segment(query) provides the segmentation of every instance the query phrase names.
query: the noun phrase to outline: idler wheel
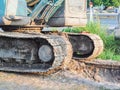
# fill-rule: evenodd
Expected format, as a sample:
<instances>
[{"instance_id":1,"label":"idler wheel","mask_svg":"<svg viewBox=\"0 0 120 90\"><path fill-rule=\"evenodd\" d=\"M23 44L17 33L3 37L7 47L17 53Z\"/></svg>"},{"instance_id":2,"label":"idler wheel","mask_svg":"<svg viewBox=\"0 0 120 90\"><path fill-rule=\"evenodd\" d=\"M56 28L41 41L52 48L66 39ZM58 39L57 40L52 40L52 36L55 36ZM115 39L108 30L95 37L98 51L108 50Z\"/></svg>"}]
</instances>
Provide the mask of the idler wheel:
<instances>
[{"instance_id":1,"label":"idler wheel","mask_svg":"<svg viewBox=\"0 0 120 90\"><path fill-rule=\"evenodd\" d=\"M41 45L38 52L39 59L43 62L47 63L48 62L52 62L50 61L54 60L54 56L53 49L51 46L46 44L47 45Z\"/></svg>"}]
</instances>

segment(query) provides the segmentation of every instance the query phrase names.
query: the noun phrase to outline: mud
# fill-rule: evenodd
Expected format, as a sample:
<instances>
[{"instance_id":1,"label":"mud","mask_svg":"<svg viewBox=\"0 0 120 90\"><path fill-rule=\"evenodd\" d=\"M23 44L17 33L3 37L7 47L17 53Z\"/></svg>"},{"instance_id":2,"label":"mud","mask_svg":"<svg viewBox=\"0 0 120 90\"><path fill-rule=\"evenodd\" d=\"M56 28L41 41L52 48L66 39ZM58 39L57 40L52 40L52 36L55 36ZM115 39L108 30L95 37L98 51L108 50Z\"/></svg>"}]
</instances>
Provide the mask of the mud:
<instances>
[{"instance_id":1,"label":"mud","mask_svg":"<svg viewBox=\"0 0 120 90\"><path fill-rule=\"evenodd\" d=\"M37 90L120 90L120 62L106 61L102 60L104 61L98 60L93 62L91 61L82 62L82 61L78 63L77 61L73 60L66 69L62 70L59 71L53 74L47 76L43 76L36 74L28 74L14 73L0 72L0 90Z\"/></svg>"},{"instance_id":2,"label":"mud","mask_svg":"<svg viewBox=\"0 0 120 90\"><path fill-rule=\"evenodd\" d=\"M27 74L22 74L10 73L0 72L0 90L9 90L7 89L12 90L104 90L108 89L112 90L117 89L119 90L120 88L120 86L116 84L115 86L115 84L107 83L99 83L92 80L87 80L89 79L82 78L78 75L72 73L68 71L60 71L56 73L49 76L42 76L30 74L29 75Z\"/></svg>"},{"instance_id":3,"label":"mud","mask_svg":"<svg viewBox=\"0 0 120 90\"><path fill-rule=\"evenodd\" d=\"M68 69L72 72L79 75L83 78L88 78L86 79L93 80L99 82L103 82L103 83L105 82L120 84L120 62L107 60L108 61L104 60L99 60L89 61L83 62L85 61L79 61L79 64L77 61L73 60L72 61L69 65L68 67L69 67Z\"/></svg>"}]
</instances>

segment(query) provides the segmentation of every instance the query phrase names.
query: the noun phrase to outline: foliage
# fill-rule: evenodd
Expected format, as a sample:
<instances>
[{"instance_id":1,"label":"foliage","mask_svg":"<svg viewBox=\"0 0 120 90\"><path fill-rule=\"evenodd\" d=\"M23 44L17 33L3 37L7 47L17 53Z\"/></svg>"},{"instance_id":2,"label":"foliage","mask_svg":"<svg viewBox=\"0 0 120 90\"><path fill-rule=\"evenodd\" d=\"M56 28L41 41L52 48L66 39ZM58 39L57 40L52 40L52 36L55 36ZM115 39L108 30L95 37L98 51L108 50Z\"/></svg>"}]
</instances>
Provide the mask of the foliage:
<instances>
[{"instance_id":1,"label":"foliage","mask_svg":"<svg viewBox=\"0 0 120 90\"><path fill-rule=\"evenodd\" d=\"M95 0L93 1L94 5L98 5L99 6L103 4L102 0Z\"/></svg>"},{"instance_id":2,"label":"foliage","mask_svg":"<svg viewBox=\"0 0 120 90\"><path fill-rule=\"evenodd\" d=\"M112 6L112 0L101 0L103 1L103 5L107 7L110 6Z\"/></svg>"},{"instance_id":3,"label":"foliage","mask_svg":"<svg viewBox=\"0 0 120 90\"><path fill-rule=\"evenodd\" d=\"M104 59L119 60L120 58L120 42L115 40L114 37L114 35L113 34L109 35L107 34L106 29L105 27L102 28L99 23L89 23L85 26L87 27L81 27L69 28L62 30L65 32L70 32L79 33L83 31L89 32L92 33L99 35L102 39L104 43L104 49L105 47L104 51L98 58Z\"/></svg>"},{"instance_id":4,"label":"foliage","mask_svg":"<svg viewBox=\"0 0 120 90\"><path fill-rule=\"evenodd\" d=\"M120 0L112 0L113 6L117 7L120 6Z\"/></svg>"},{"instance_id":5,"label":"foliage","mask_svg":"<svg viewBox=\"0 0 120 90\"><path fill-rule=\"evenodd\" d=\"M108 7L109 6L113 6L117 7L120 6L120 0L91 0L87 0L88 3L91 1L93 2L94 6L99 6L103 4L104 6Z\"/></svg>"}]
</instances>

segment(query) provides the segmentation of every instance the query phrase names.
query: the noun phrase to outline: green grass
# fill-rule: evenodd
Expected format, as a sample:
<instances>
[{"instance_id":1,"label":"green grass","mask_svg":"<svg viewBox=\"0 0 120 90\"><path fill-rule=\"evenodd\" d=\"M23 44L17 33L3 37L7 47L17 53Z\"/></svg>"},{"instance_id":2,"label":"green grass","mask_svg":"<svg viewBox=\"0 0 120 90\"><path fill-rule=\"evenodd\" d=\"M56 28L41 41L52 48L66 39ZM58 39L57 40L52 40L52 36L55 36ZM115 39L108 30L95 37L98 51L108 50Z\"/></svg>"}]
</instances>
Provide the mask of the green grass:
<instances>
[{"instance_id":1,"label":"green grass","mask_svg":"<svg viewBox=\"0 0 120 90\"><path fill-rule=\"evenodd\" d=\"M104 45L104 50L102 54L97 58L99 58L107 60L111 59L109 60L115 60L120 61L120 41L118 40L117 42L114 38L114 34L112 34L108 35L106 31L106 27L101 27L99 23L89 23L85 26L87 27L77 27L64 29L63 32L70 32L79 33L84 31L99 35L103 41Z\"/></svg>"}]
</instances>

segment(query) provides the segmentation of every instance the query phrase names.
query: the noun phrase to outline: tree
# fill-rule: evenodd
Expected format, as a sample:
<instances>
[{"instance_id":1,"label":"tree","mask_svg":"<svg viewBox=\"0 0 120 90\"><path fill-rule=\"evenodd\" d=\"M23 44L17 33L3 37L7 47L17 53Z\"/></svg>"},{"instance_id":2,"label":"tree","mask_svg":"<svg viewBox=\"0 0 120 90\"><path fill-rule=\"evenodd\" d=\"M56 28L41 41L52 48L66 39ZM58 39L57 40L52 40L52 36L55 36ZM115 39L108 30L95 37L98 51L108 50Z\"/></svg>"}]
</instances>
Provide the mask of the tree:
<instances>
[{"instance_id":1,"label":"tree","mask_svg":"<svg viewBox=\"0 0 120 90\"><path fill-rule=\"evenodd\" d=\"M107 7L110 6L112 6L112 1L110 0L101 0L103 1L103 5Z\"/></svg>"},{"instance_id":2,"label":"tree","mask_svg":"<svg viewBox=\"0 0 120 90\"><path fill-rule=\"evenodd\" d=\"M93 0L94 6L97 6L95 5L99 6L103 4L103 1L101 0Z\"/></svg>"},{"instance_id":3,"label":"tree","mask_svg":"<svg viewBox=\"0 0 120 90\"><path fill-rule=\"evenodd\" d=\"M120 6L120 0L112 0L112 2L113 6L117 7Z\"/></svg>"},{"instance_id":4,"label":"tree","mask_svg":"<svg viewBox=\"0 0 120 90\"><path fill-rule=\"evenodd\" d=\"M112 6L116 7L120 6L120 0L87 0L88 2L91 1L94 3L94 6L99 6L103 4L103 5L107 7Z\"/></svg>"}]
</instances>

